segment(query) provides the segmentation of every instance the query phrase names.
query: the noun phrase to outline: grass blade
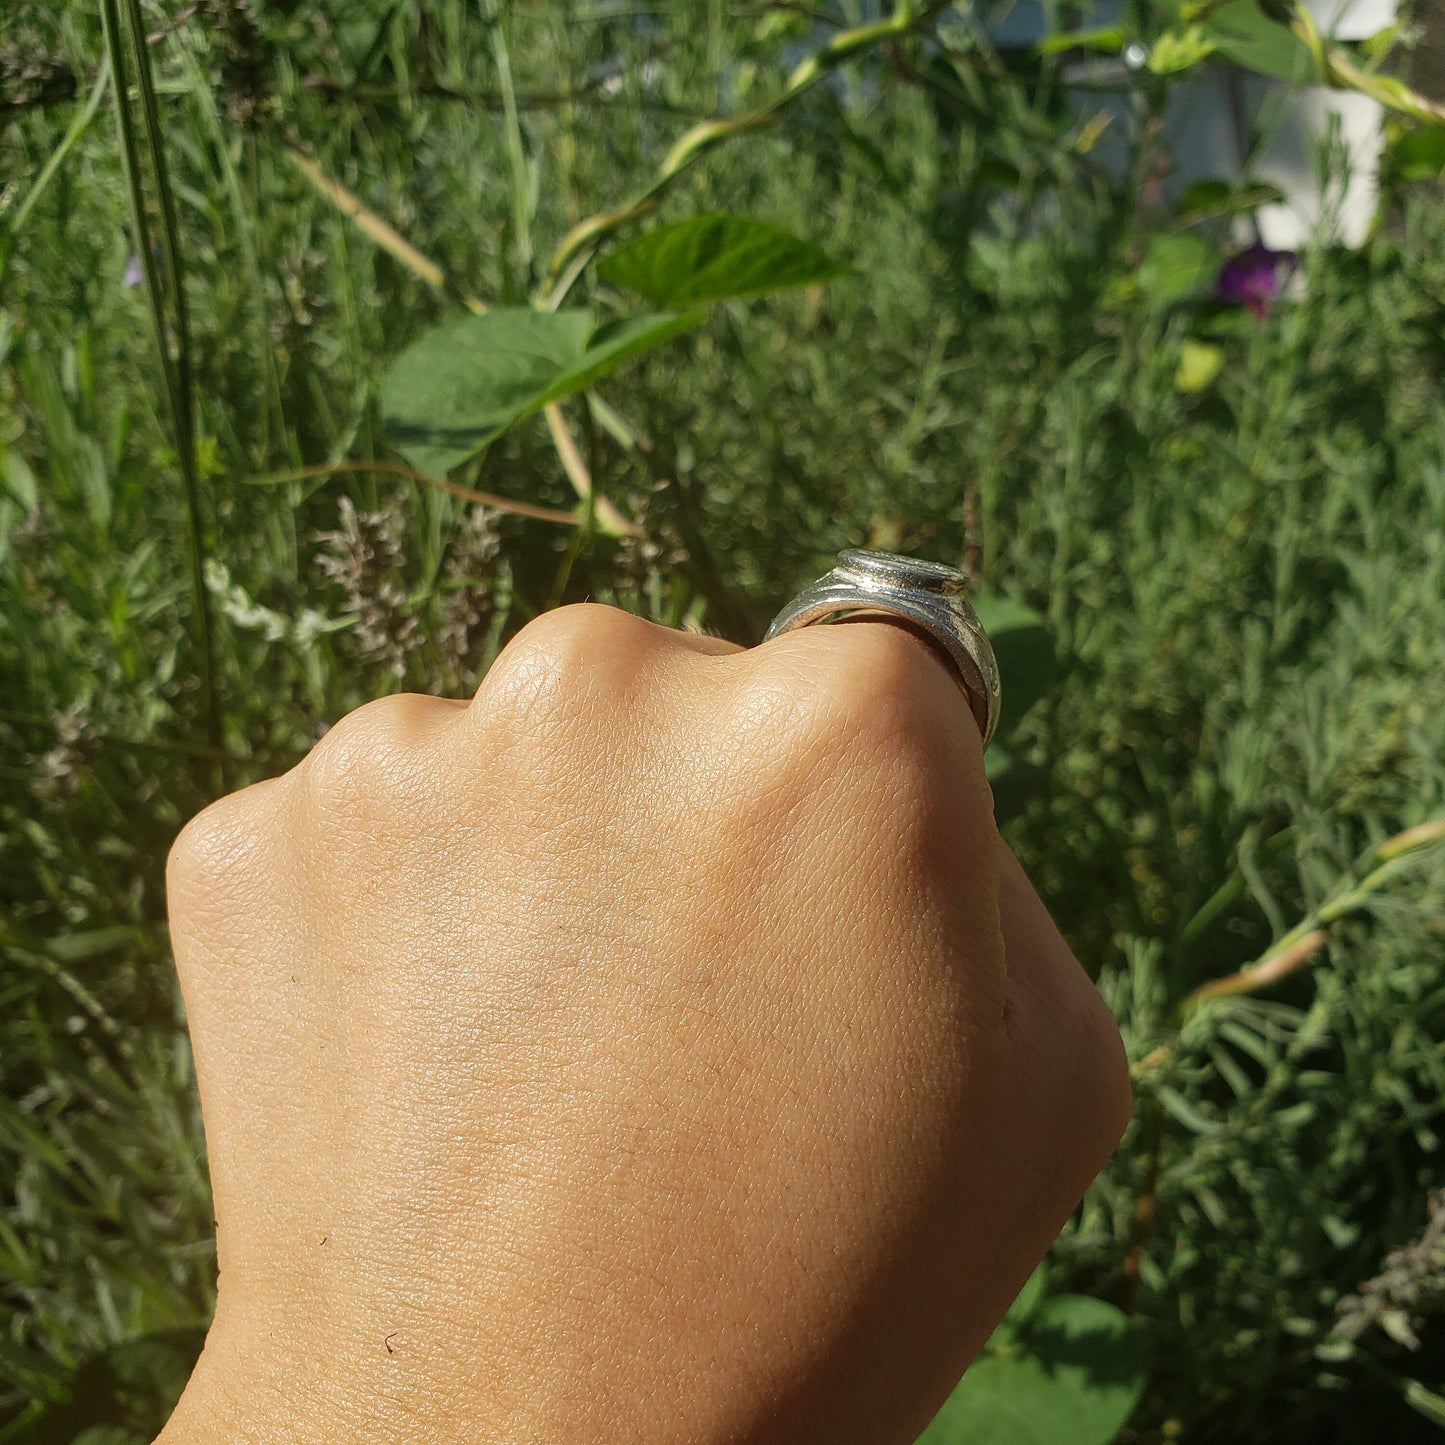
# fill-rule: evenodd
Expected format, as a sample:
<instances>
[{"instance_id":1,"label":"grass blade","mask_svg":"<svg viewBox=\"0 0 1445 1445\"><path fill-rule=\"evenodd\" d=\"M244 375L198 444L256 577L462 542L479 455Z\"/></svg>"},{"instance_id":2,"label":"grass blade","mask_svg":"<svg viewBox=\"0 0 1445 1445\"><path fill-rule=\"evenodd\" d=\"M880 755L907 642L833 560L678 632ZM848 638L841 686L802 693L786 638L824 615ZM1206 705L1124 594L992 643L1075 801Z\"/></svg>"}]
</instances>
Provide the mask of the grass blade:
<instances>
[{"instance_id":1,"label":"grass blade","mask_svg":"<svg viewBox=\"0 0 1445 1445\"><path fill-rule=\"evenodd\" d=\"M195 440L192 367L184 283L173 198L150 65L148 44L138 0L124 0L126 24L135 56L146 155L156 184L161 235L154 239L147 209L141 147L129 93L127 59L118 0L102 0L101 8L107 54L114 81L115 107L138 259L144 275L165 393L175 436L186 501L192 590L209 744L219 749L222 737L213 619L204 578L205 552ZM175 339L175 357L168 343L168 331Z\"/></svg>"}]
</instances>

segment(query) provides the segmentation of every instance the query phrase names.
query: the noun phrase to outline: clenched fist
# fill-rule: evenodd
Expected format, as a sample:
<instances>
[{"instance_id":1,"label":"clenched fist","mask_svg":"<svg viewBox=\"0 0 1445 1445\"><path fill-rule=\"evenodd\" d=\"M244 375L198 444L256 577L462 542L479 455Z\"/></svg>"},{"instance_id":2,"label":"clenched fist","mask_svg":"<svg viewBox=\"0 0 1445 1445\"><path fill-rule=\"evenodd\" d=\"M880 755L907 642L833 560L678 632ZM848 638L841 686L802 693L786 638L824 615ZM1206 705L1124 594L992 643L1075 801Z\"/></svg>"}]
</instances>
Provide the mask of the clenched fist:
<instances>
[{"instance_id":1,"label":"clenched fist","mask_svg":"<svg viewBox=\"0 0 1445 1445\"><path fill-rule=\"evenodd\" d=\"M995 830L977 730L958 682L924 642L886 622L810 627L747 651L592 605L550 612L517 635L468 704L410 695L384 698L345 718L291 773L217 802L184 829L169 862L171 927L196 1058L218 1222L219 1304L203 1357L162 1442L191 1442L909 1442L937 1408L1116 1144L1130 1109L1127 1073L1114 1024Z\"/></svg>"}]
</instances>

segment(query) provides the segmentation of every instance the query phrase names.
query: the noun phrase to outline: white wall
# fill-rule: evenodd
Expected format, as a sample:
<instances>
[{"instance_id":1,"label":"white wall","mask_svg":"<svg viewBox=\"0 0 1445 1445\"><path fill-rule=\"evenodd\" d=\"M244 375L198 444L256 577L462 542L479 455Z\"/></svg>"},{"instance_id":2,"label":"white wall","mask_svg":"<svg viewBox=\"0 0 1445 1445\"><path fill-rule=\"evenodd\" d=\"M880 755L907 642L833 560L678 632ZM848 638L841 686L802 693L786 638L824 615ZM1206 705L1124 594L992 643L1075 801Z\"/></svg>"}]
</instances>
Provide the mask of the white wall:
<instances>
[{"instance_id":1,"label":"white wall","mask_svg":"<svg viewBox=\"0 0 1445 1445\"><path fill-rule=\"evenodd\" d=\"M1275 249L1297 249L1321 230L1330 239L1353 245L1363 241L1375 208L1384 111L1378 103L1360 95L1315 86L1293 92L1286 84L1213 62L1198 75L1175 85L1164 134L1177 162L1171 189L1177 191L1196 178L1244 176L1276 185L1287 200L1261 208L1256 217L1261 239ZM1361 40L1395 22L1398 0L1305 0L1323 35L1340 40ZM996 6L988 13L990 32L999 45L1031 43L1046 33L1044 12L1037 0L1021 0L1017 4ZM1086 24L1109 25L1121 7L1107 2L1093 7ZM1321 153L1333 150L1335 184L1321 188ZM1100 99L1081 96L1081 105L1098 109ZM1263 138L1251 152L1250 136L1257 130Z\"/></svg>"}]
</instances>

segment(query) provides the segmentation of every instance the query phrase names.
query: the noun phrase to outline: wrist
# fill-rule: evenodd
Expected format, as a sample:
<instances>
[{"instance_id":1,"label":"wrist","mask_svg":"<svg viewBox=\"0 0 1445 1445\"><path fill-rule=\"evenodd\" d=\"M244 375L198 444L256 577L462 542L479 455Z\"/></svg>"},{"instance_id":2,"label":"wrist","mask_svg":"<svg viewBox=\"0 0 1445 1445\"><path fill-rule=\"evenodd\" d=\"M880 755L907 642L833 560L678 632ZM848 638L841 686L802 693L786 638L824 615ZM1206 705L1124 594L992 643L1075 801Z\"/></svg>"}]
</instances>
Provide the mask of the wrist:
<instances>
[{"instance_id":1,"label":"wrist","mask_svg":"<svg viewBox=\"0 0 1445 1445\"><path fill-rule=\"evenodd\" d=\"M372 1379L356 1367L356 1352L281 1321L238 1327L219 1310L202 1353L171 1418L153 1445L334 1445L364 1438L379 1445L423 1438L445 1440L434 1399L424 1412L413 1383ZM469 1439L488 1438L474 1424Z\"/></svg>"}]
</instances>

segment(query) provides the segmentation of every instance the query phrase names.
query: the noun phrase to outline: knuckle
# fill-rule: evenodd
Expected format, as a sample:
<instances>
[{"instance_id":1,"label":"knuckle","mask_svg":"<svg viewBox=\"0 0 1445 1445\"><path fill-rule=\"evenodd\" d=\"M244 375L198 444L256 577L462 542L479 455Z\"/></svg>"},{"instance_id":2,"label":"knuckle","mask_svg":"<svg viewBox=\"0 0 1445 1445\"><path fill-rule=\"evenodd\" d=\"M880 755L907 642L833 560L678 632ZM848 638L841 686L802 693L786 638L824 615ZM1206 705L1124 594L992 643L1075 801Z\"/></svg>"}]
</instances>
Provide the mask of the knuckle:
<instances>
[{"instance_id":1,"label":"knuckle","mask_svg":"<svg viewBox=\"0 0 1445 1445\"><path fill-rule=\"evenodd\" d=\"M1117 1023L1102 996L1081 970L1045 1004L1050 1017L1035 1043L1039 1064L1051 1074L1054 1113L1073 1119L1072 1134L1097 1168L1111 1153L1128 1124L1133 1108L1133 1092L1128 1060Z\"/></svg>"},{"instance_id":2,"label":"knuckle","mask_svg":"<svg viewBox=\"0 0 1445 1445\"><path fill-rule=\"evenodd\" d=\"M478 692L474 708L491 719L500 717L524 728L572 720L592 710L602 695L611 698L668 634L664 628L616 608L582 602L544 612L521 629L494 662Z\"/></svg>"},{"instance_id":3,"label":"knuckle","mask_svg":"<svg viewBox=\"0 0 1445 1445\"><path fill-rule=\"evenodd\" d=\"M1091 987L1081 1007L1077 1028L1083 1043L1081 1053L1087 1060L1092 1089L1092 1120L1105 1158L1111 1152L1125 1131L1133 1112L1134 1101L1131 1073L1123 1040L1115 1018L1097 991Z\"/></svg>"},{"instance_id":4,"label":"knuckle","mask_svg":"<svg viewBox=\"0 0 1445 1445\"><path fill-rule=\"evenodd\" d=\"M530 660L549 665L552 670L569 677L642 654L654 648L667 629L617 608L595 603L579 603L553 609L538 616L521 629L497 662Z\"/></svg>"},{"instance_id":5,"label":"knuckle","mask_svg":"<svg viewBox=\"0 0 1445 1445\"><path fill-rule=\"evenodd\" d=\"M436 699L417 694L395 694L373 700L344 717L328 731L297 768L312 798L328 812L368 811L376 803L389 802L415 791L424 767L423 741L441 703Z\"/></svg>"},{"instance_id":6,"label":"knuckle","mask_svg":"<svg viewBox=\"0 0 1445 1445\"><path fill-rule=\"evenodd\" d=\"M899 804L916 801L937 791L942 771L956 761L946 756L966 705L947 691L957 689L920 640L898 626L850 624L803 629L793 650L778 652L770 681L773 689L792 688L797 695L791 719L797 726L798 744L812 753L832 753L838 762L882 779Z\"/></svg>"},{"instance_id":7,"label":"knuckle","mask_svg":"<svg viewBox=\"0 0 1445 1445\"><path fill-rule=\"evenodd\" d=\"M173 908L184 905L201 893L215 890L240 871L257 850L258 843L272 822L277 791L283 780L277 779L259 783L218 799L188 821L172 843L166 863L166 892Z\"/></svg>"}]
</instances>

